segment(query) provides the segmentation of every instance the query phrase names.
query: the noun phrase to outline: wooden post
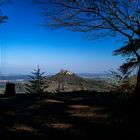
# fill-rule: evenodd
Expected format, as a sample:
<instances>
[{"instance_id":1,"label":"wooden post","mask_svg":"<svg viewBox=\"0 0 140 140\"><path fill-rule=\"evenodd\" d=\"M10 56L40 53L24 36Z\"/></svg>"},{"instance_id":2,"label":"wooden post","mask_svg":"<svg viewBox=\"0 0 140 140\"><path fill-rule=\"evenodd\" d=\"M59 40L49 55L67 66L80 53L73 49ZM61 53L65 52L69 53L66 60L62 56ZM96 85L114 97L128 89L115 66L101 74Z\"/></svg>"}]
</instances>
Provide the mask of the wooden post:
<instances>
[{"instance_id":1,"label":"wooden post","mask_svg":"<svg viewBox=\"0 0 140 140\"><path fill-rule=\"evenodd\" d=\"M15 95L15 84L13 83L6 83L5 95L6 95L10 96Z\"/></svg>"}]
</instances>

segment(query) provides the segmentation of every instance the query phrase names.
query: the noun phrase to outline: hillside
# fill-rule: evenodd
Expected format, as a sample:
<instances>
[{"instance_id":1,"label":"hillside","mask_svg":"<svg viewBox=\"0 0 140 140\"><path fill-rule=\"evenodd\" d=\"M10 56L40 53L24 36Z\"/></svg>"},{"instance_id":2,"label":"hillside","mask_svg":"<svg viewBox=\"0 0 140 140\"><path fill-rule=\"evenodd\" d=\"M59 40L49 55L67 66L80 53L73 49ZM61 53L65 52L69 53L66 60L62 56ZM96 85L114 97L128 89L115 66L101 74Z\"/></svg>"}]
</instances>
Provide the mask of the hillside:
<instances>
[{"instance_id":1,"label":"hillside","mask_svg":"<svg viewBox=\"0 0 140 140\"><path fill-rule=\"evenodd\" d=\"M50 92L67 92L83 90L97 90L101 85L103 81L101 82L100 80L100 82L96 80L84 78L78 76L74 73L72 73L68 71L61 71L55 75L48 77L46 79L48 86L49 87L45 90L48 90Z\"/></svg>"}]
</instances>

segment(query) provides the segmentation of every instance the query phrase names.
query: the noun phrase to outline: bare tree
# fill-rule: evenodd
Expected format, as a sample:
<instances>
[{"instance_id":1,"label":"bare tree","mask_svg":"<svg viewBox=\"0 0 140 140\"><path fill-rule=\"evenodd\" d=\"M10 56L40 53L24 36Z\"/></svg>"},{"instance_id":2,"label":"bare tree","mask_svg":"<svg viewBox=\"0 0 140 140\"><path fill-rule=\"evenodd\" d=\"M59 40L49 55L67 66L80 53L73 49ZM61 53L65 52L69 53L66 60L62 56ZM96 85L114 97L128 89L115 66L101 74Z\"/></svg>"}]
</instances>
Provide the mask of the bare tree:
<instances>
[{"instance_id":1,"label":"bare tree","mask_svg":"<svg viewBox=\"0 0 140 140\"><path fill-rule=\"evenodd\" d=\"M134 55L137 57L138 65L137 64L138 70L137 82L136 91L135 89L136 93L140 90L140 56L139 52L140 44L140 0L34 0L35 4L39 4L42 6L43 12L45 19L46 19L45 24L46 27L54 28L59 28L64 27L73 31L78 31L82 32L89 33L93 36L100 37L104 37L108 36L115 37L122 37L125 41L130 43L132 55ZM138 50L136 53L135 46L137 42L137 45ZM137 41L136 43L135 41L136 39Z\"/></svg>"}]
</instances>

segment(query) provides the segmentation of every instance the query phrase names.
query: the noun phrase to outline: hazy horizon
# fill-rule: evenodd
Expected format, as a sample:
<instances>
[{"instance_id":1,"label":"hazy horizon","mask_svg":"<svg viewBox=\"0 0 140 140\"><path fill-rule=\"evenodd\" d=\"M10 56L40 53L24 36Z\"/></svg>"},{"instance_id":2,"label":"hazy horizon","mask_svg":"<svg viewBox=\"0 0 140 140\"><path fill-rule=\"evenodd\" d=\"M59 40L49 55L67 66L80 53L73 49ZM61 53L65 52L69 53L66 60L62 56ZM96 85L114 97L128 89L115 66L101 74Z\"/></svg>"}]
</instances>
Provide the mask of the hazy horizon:
<instances>
[{"instance_id":1,"label":"hazy horizon","mask_svg":"<svg viewBox=\"0 0 140 140\"><path fill-rule=\"evenodd\" d=\"M2 72L0 70L0 76L9 76L12 75L10 76L15 75L30 75L31 73L32 72L35 70L33 68L32 71L24 72L4 72L6 71ZM86 74L84 75L95 75L106 74L110 71L106 71L94 72L76 72L69 70L70 71L73 73L82 75ZM44 72L44 75L54 75L60 72L61 70L61 69L58 71L54 72L50 72L43 70L45 71L41 70L41 72ZM66 70L68 69L64 69L62 70Z\"/></svg>"}]
</instances>

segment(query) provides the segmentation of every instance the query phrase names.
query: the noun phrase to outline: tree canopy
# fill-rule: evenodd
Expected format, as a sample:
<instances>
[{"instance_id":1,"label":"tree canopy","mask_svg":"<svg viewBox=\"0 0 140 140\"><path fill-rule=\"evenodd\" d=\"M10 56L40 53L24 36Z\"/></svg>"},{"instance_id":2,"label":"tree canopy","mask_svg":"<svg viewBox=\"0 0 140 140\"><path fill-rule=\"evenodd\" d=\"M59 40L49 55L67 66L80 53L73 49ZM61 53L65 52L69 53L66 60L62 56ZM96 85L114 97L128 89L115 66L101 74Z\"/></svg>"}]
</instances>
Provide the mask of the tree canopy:
<instances>
[{"instance_id":1,"label":"tree canopy","mask_svg":"<svg viewBox=\"0 0 140 140\"><path fill-rule=\"evenodd\" d=\"M101 37L106 36L114 36L118 33L129 39L135 38L139 38L140 36L140 1L138 0L85 0L34 0L35 3L42 5L43 13L46 18L46 22L45 25L49 25L49 27L54 28L58 28L65 27L69 29L74 31L87 32L98 37L101 36Z\"/></svg>"}]
</instances>

